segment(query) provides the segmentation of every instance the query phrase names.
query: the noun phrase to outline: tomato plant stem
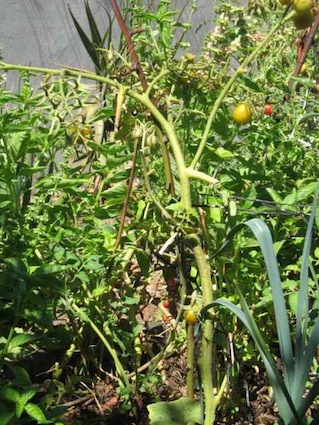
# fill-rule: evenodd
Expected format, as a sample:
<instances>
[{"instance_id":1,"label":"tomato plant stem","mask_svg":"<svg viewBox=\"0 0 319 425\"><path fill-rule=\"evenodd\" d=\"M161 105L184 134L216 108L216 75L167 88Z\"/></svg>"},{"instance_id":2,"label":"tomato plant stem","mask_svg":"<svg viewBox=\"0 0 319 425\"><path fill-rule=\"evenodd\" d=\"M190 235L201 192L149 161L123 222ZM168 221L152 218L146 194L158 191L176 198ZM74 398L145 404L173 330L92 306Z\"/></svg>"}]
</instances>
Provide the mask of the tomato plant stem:
<instances>
[{"instance_id":1,"label":"tomato plant stem","mask_svg":"<svg viewBox=\"0 0 319 425\"><path fill-rule=\"evenodd\" d=\"M202 341L202 349L200 362L201 372L201 376L204 394L204 425L213 425L215 418L216 402L214 394L213 381L212 377L214 373L213 369L213 357L212 353L213 345L213 337L214 329L212 320L208 318L203 322ZM194 254L200 275L203 298L203 306L213 303L213 293L211 277L209 264L206 258L206 255L202 248L199 239L193 248Z\"/></svg>"},{"instance_id":2,"label":"tomato plant stem","mask_svg":"<svg viewBox=\"0 0 319 425\"><path fill-rule=\"evenodd\" d=\"M120 360L116 351L108 341L106 337L103 333L98 327L90 318L85 312L74 303L70 306L73 311L77 313L80 318L84 321L88 322L94 331L100 339L113 359L116 369L122 383L126 388L131 389L131 386L128 377ZM110 332L107 327L106 330Z\"/></svg>"},{"instance_id":3,"label":"tomato plant stem","mask_svg":"<svg viewBox=\"0 0 319 425\"><path fill-rule=\"evenodd\" d=\"M192 399L194 398L194 353L195 349L194 336L194 324L188 324L187 327L187 396Z\"/></svg>"}]
</instances>

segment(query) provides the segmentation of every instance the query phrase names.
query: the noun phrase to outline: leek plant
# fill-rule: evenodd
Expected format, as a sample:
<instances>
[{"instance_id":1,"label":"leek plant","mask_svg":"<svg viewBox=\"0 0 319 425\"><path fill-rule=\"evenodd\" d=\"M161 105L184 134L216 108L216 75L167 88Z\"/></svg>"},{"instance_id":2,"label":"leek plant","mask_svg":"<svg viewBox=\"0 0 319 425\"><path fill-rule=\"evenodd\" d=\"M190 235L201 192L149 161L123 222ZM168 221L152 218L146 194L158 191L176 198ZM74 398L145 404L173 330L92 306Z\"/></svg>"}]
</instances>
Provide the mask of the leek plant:
<instances>
[{"instance_id":1,"label":"leek plant","mask_svg":"<svg viewBox=\"0 0 319 425\"><path fill-rule=\"evenodd\" d=\"M318 188L314 204L308 223L303 250L298 297L298 306L296 318L295 330L290 328L286 304L272 238L269 228L265 222L257 217L235 227L229 234L227 240L218 253L226 247L238 231L244 226L248 226L253 233L259 244L264 258L271 287L280 352L283 370L282 374L276 365L275 356L271 351L258 327L247 302L239 288L238 289L241 308L228 300L220 299L216 300L209 306L204 307L201 313L205 316L211 307L224 306L232 312L243 322L253 339L264 363L270 384L273 388L275 400L279 410L279 424L284 425L319 424L319 418L306 418L306 413L318 394L319 390L319 378L310 384L309 377L319 340L319 319L318 314L314 321L310 321L310 314L316 306L310 308L309 301L309 269L312 273L315 281L317 281L309 260L311 246L312 230L317 208L318 194Z\"/></svg>"}]
</instances>

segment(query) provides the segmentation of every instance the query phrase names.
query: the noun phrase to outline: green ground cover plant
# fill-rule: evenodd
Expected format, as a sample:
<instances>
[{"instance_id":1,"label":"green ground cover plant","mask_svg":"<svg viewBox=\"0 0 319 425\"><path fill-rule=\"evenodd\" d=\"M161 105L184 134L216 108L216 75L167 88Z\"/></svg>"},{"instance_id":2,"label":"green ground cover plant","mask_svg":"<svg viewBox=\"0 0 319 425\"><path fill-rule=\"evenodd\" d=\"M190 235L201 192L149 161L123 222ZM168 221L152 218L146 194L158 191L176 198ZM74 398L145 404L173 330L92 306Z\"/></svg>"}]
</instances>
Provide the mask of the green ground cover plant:
<instances>
[{"instance_id":1,"label":"green ground cover plant","mask_svg":"<svg viewBox=\"0 0 319 425\"><path fill-rule=\"evenodd\" d=\"M317 367L316 353L317 241L318 216L312 205L318 182L318 81L318 52L315 44L307 53L307 70L300 74L305 39L292 24L293 7L250 1L247 6L225 1L215 7L215 27L204 39L202 51L195 55L189 49L187 37L197 5L194 1L188 18L181 17L169 1L161 0L157 6L111 1L116 20L106 11L104 29L99 29L88 2L83 3L89 25L87 34L69 10L77 32L93 63L95 71L68 67L53 69L1 62L0 173L0 288L0 423L66 423L69 406L94 398L100 417L113 422L118 414L134 423L144 423L147 408L151 424L244 423L241 404L245 404L245 393L234 385L241 377L241 368L264 363L279 411L277 421L286 425L316 423ZM157 391L164 379L159 370L164 361L182 351L187 345L186 396L173 401L161 401ZM160 343L152 343L143 313L148 306L157 307L156 323L164 311L169 322L159 324L166 332ZM242 223L265 229L257 242L248 231L236 234L230 251L220 249ZM20 71L20 87L14 94L5 88L6 72ZM97 399L97 383L108 381L114 390L104 403ZM157 272L157 281L165 285L161 295L151 295L148 288ZM289 324L297 320L296 352L290 338ZM245 327L225 309L216 309L217 303L228 307L243 321ZM112 28L119 23L122 34L119 40L113 39ZM41 85L34 88L33 75L44 75ZM299 374L302 356L308 357L303 373ZM314 13L315 22L308 38L315 36L318 20ZM283 378L274 363L282 362ZM267 262L268 276L264 266L263 253ZM307 276L309 261L313 274ZM294 39L299 38L298 52Z\"/></svg>"}]
</instances>

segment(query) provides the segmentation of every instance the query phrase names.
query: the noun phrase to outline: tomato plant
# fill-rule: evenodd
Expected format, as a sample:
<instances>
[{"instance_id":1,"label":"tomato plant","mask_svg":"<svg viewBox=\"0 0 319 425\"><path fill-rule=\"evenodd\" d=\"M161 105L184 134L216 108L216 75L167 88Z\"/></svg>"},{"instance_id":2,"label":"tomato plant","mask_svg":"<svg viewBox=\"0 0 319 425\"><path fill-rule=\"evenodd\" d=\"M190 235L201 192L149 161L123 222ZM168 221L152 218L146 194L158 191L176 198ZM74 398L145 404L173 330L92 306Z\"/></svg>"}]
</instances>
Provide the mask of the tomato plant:
<instances>
[{"instance_id":1,"label":"tomato plant","mask_svg":"<svg viewBox=\"0 0 319 425\"><path fill-rule=\"evenodd\" d=\"M238 303L237 286L254 308L255 321L272 347L277 341L270 294L260 252L250 236L241 232L234 241L232 252L216 254L234 227L254 215L262 217L269 225L285 276L283 286L289 295L296 290L295 274L299 272L307 207L313 196L319 173L317 157L318 101L305 78L298 79L298 97L287 85L296 60L295 27L281 18L284 11L273 2L250 0L247 7L235 2L217 2L215 29L206 35L203 50L191 55L185 41L175 44L174 30L185 31L191 24L176 22L168 1L161 1L152 12L131 1L125 9L125 17L133 28L144 28L134 34L134 44L123 48L123 38L117 49L108 37L97 34L97 26L88 13L92 42L76 26L94 64L97 75L73 69L48 71L42 91L34 96L26 80L19 95L1 91L3 110L0 121L1 137L0 150L1 258L6 259L1 266L1 313L0 328L4 347L10 347L10 339L24 332L26 342L21 357L43 348L37 341L44 335L53 344L58 341L62 356L61 369L54 371L53 382L74 382L74 395L82 374L93 378L116 373L123 410L135 412L137 395L147 390L157 399L157 383L153 379L159 358L183 346L186 333L184 323L179 322L188 294L198 291L206 308L217 296ZM190 305L185 313L186 324L199 324L198 342L204 366L205 425L213 423L216 407L213 388L223 389L222 373L238 378L244 360L251 365L260 364L252 343L245 335L244 329L223 310L215 320L198 320L198 310ZM165 327L169 336L157 346L158 336L151 333L161 316L164 322L170 321L158 311L163 306L170 309L178 328ZM224 364L229 344L224 335L233 335L235 348L245 341L245 357L234 355L231 365ZM254 105L264 105L265 98L276 104L276 119L265 119L259 113L252 119ZM219 409L229 424L242 421L241 412L234 418L229 413L225 399ZM83 112L94 96L94 112L89 118ZM310 50L308 59L311 69L316 67L315 50ZM140 62L140 68L129 55L133 47ZM263 106L265 115L273 115L273 104ZM235 383L231 393L244 403ZM25 72L37 72L41 68L20 67ZM93 90L86 84L89 79L96 83ZM186 328L194 341L193 326ZM216 367L210 363L213 350ZM144 315L150 306L153 316ZM230 105L236 105L231 118ZM28 344L30 334L36 338Z\"/></svg>"}]
</instances>

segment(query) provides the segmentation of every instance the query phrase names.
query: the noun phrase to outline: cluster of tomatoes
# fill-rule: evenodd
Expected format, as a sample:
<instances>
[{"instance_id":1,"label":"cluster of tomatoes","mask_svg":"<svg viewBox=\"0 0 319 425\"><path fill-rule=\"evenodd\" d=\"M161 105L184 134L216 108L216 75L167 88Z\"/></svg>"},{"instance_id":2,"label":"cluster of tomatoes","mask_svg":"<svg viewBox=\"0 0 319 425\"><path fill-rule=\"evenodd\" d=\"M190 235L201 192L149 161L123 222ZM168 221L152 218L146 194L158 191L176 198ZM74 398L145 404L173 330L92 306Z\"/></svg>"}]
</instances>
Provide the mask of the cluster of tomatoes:
<instances>
[{"instance_id":1,"label":"cluster of tomatoes","mask_svg":"<svg viewBox=\"0 0 319 425\"><path fill-rule=\"evenodd\" d=\"M315 11L315 0L280 0L281 4L285 6L292 5L294 10L293 21L294 24L297 29L305 29L311 26L314 21Z\"/></svg>"},{"instance_id":2,"label":"cluster of tomatoes","mask_svg":"<svg viewBox=\"0 0 319 425\"><path fill-rule=\"evenodd\" d=\"M252 115L252 110L251 106L247 103L242 102L242 103L237 104L233 111L233 117L234 121L238 124L245 124L251 121ZM264 114L267 115L272 115L273 113L273 105L271 104L266 104L264 108Z\"/></svg>"},{"instance_id":3,"label":"cluster of tomatoes","mask_svg":"<svg viewBox=\"0 0 319 425\"><path fill-rule=\"evenodd\" d=\"M291 5L294 10L293 20L294 24L297 29L305 29L311 26L314 20L315 13L318 13L315 2L315 0L280 0L281 4L286 6ZM251 121L252 115L252 108L248 103L242 102L235 107L233 111L233 117L234 121L238 124L245 124ZM273 115L273 104L266 104L264 108L264 115ZM300 72L302 74L306 73L307 64L303 64Z\"/></svg>"}]
</instances>

